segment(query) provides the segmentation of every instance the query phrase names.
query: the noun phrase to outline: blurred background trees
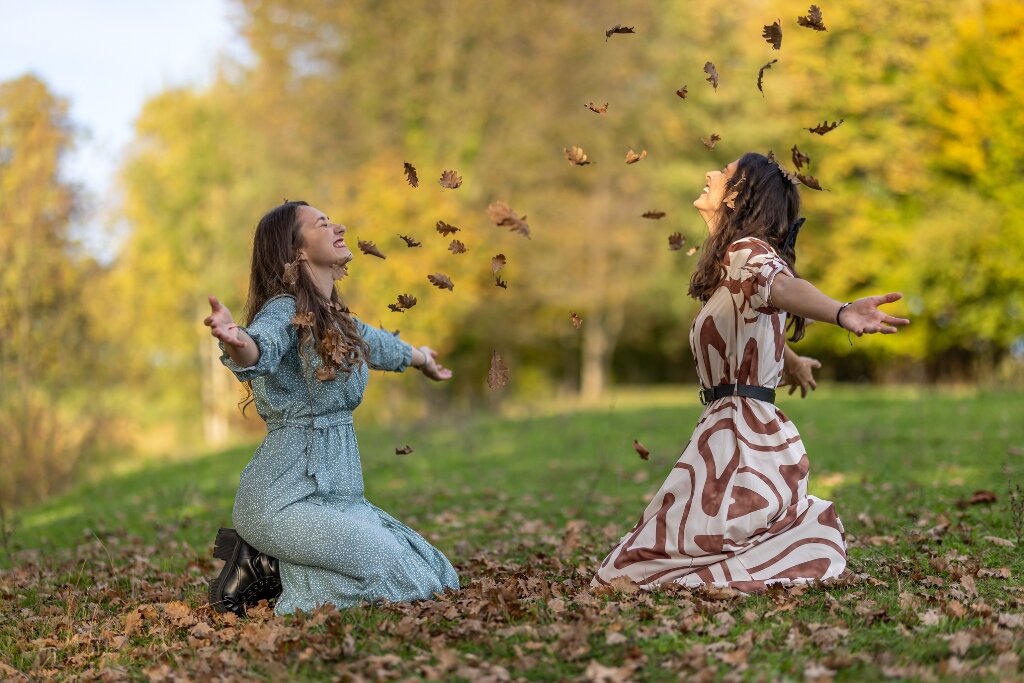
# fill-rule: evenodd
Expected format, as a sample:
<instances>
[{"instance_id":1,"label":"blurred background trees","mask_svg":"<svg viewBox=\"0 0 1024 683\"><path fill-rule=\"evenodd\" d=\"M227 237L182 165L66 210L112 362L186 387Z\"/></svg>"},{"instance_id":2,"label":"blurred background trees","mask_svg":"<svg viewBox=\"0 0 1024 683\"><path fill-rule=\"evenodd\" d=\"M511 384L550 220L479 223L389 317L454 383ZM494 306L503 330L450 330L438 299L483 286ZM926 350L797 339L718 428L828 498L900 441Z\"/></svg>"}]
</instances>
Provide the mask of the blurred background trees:
<instances>
[{"instance_id":1,"label":"blurred background trees","mask_svg":"<svg viewBox=\"0 0 1024 683\"><path fill-rule=\"evenodd\" d=\"M1024 347L1024 7L1012 0L907 0L889 5L859 0L823 6L826 33L796 26L807 6L789 1L737 0L727 8L663 1L548 3L503 0L430 3L296 0L239 0L236 20L253 56L249 62L211 65L219 75L208 89L170 89L151 98L137 118L135 143L121 173L122 217L129 230L110 263L98 264L66 240L76 193L59 179L59 152L73 141L63 104L31 77L4 84L0 90L0 168L2 364L4 426L30 424L44 405L52 441L4 438L3 479L20 453L85 449L98 424L141 444L218 442L243 425L234 406L239 392L202 325L208 293L217 293L238 316L244 303L252 229L263 212L284 199L306 199L349 227L350 241L373 240L388 259L359 255L341 291L357 316L439 349L457 374L450 386L437 387L398 377L371 391L369 415L388 420L411 397L418 410L465 408L496 399L483 382L492 349L501 352L513 370L509 392L521 398L599 396L615 383L694 382L687 332L696 306L684 293L705 227L691 206L705 174L749 150L772 151L787 163L794 144L811 157L810 171L828 191L803 191L806 225L800 237L800 272L840 299L896 288L915 323L897 338L849 340L830 325L814 325L798 350L823 359L825 378L852 380L1021 382ZM489 223L486 206L504 200L531 223L530 240ZM433 227L439 219L459 227L468 253L453 256ZM774 52L759 34L777 18L783 26L783 49ZM417 296L419 305L400 315L385 308L400 292ZM507 290L495 287L489 259L505 253ZM570 145L583 147L593 164L572 167L562 154ZM461 189L442 190L436 178L454 168L465 178ZM454 292L431 288L426 274L450 274ZM822 138L805 130L827 119L844 123ZM408 187L401 170L407 160L419 170L420 188ZM705 81L704 62L714 62L722 79L716 91ZM667 235L680 230L688 241L682 251L668 251ZM634 35L602 35L616 23L637 27ZM764 75L764 95L755 86L759 67L779 59ZM634 165L623 163L630 148L649 155ZM424 246L410 249L396 235L413 235ZM713 132L722 138L712 152L701 141ZM667 212L661 221L640 218L648 209ZM586 103L609 104L606 115L587 110ZM572 311L585 321L578 332L568 321Z\"/></svg>"}]
</instances>

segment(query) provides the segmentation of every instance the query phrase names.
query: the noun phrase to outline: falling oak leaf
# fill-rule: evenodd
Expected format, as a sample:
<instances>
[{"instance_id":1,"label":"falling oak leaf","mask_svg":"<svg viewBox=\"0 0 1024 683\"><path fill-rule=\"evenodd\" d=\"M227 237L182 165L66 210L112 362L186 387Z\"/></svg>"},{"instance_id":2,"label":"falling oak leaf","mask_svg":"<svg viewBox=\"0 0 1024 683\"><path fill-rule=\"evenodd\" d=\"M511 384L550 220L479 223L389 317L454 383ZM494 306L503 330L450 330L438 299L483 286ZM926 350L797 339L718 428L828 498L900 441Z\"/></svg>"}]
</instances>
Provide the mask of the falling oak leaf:
<instances>
[{"instance_id":1,"label":"falling oak leaf","mask_svg":"<svg viewBox=\"0 0 1024 683\"><path fill-rule=\"evenodd\" d=\"M438 182L443 188L452 189L456 189L460 187L462 183L462 177L457 174L455 170L444 170Z\"/></svg>"},{"instance_id":2,"label":"falling oak leaf","mask_svg":"<svg viewBox=\"0 0 1024 683\"><path fill-rule=\"evenodd\" d=\"M461 241L457 240L452 240L448 248L452 254L459 254L467 252L465 245Z\"/></svg>"},{"instance_id":3,"label":"falling oak leaf","mask_svg":"<svg viewBox=\"0 0 1024 683\"><path fill-rule=\"evenodd\" d=\"M820 124L811 128L807 128L810 132L823 135L835 129L844 122L844 118L829 124L827 118Z\"/></svg>"},{"instance_id":4,"label":"falling oak leaf","mask_svg":"<svg viewBox=\"0 0 1024 683\"><path fill-rule=\"evenodd\" d=\"M419 182L416 170L414 166L408 162L404 162L404 172L406 176L406 179L409 185L414 188L418 187Z\"/></svg>"},{"instance_id":5,"label":"falling oak leaf","mask_svg":"<svg viewBox=\"0 0 1024 683\"><path fill-rule=\"evenodd\" d=\"M701 247L698 245L696 246L692 246L687 250L686 254L687 256L691 256L695 254L698 250Z\"/></svg>"},{"instance_id":6,"label":"falling oak leaf","mask_svg":"<svg viewBox=\"0 0 1024 683\"><path fill-rule=\"evenodd\" d=\"M357 244L359 249L365 254L375 256L382 259L386 259L386 257L376 246L373 241L364 241L360 240Z\"/></svg>"},{"instance_id":7,"label":"falling oak leaf","mask_svg":"<svg viewBox=\"0 0 1024 683\"><path fill-rule=\"evenodd\" d=\"M638 440L634 439L633 442L633 447L641 459L645 460L649 460L650 452L646 447L641 444Z\"/></svg>"},{"instance_id":8,"label":"falling oak leaf","mask_svg":"<svg viewBox=\"0 0 1024 683\"><path fill-rule=\"evenodd\" d=\"M495 275L495 284L496 286L507 290L507 281L503 280L499 276Z\"/></svg>"},{"instance_id":9,"label":"falling oak leaf","mask_svg":"<svg viewBox=\"0 0 1024 683\"><path fill-rule=\"evenodd\" d=\"M763 28L762 37L770 44L774 50L778 50L781 48L782 40L782 32L780 20L778 20L770 25L765 25Z\"/></svg>"},{"instance_id":10,"label":"falling oak leaf","mask_svg":"<svg viewBox=\"0 0 1024 683\"><path fill-rule=\"evenodd\" d=\"M575 312L571 312L570 316L570 320L574 328L578 330L582 328L583 320Z\"/></svg>"},{"instance_id":11,"label":"falling oak leaf","mask_svg":"<svg viewBox=\"0 0 1024 683\"><path fill-rule=\"evenodd\" d=\"M575 146L567 148L564 148L565 157L570 164L579 166L583 166L593 163L588 160L586 153L580 147Z\"/></svg>"},{"instance_id":12,"label":"falling oak leaf","mask_svg":"<svg viewBox=\"0 0 1024 683\"><path fill-rule=\"evenodd\" d=\"M800 183L812 190L822 191L823 189L818 180L812 176L796 173L795 176Z\"/></svg>"},{"instance_id":13,"label":"falling oak leaf","mask_svg":"<svg viewBox=\"0 0 1024 683\"><path fill-rule=\"evenodd\" d=\"M417 298L411 295L407 294L402 294L397 297L398 305L405 309L409 309L417 304Z\"/></svg>"},{"instance_id":14,"label":"falling oak leaf","mask_svg":"<svg viewBox=\"0 0 1024 683\"><path fill-rule=\"evenodd\" d=\"M662 211L647 211L641 215L642 218L658 220L664 217L666 213Z\"/></svg>"},{"instance_id":15,"label":"falling oak leaf","mask_svg":"<svg viewBox=\"0 0 1024 683\"><path fill-rule=\"evenodd\" d=\"M773 59L760 68L757 79L757 87L760 92L764 95L763 86L763 80L764 72L772 67L772 65L778 62L778 59Z\"/></svg>"},{"instance_id":16,"label":"falling oak leaf","mask_svg":"<svg viewBox=\"0 0 1024 683\"><path fill-rule=\"evenodd\" d=\"M810 28L817 31L825 31L827 30L823 23L823 19L821 9L816 5L811 5L808 12L807 16L801 16L796 19L799 26Z\"/></svg>"},{"instance_id":17,"label":"falling oak leaf","mask_svg":"<svg viewBox=\"0 0 1024 683\"><path fill-rule=\"evenodd\" d=\"M450 225L443 221L439 220L436 225L437 232L443 236L446 236L460 231L460 228Z\"/></svg>"},{"instance_id":18,"label":"falling oak leaf","mask_svg":"<svg viewBox=\"0 0 1024 683\"><path fill-rule=\"evenodd\" d=\"M598 114L606 114L609 104L607 102L602 106L599 107L592 101L587 104L583 106Z\"/></svg>"},{"instance_id":19,"label":"falling oak leaf","mask_svg":"<svg viewBox=\"0 0 1024 683\"><path fill-rule=\"evenodd\" d=\"M639 154L635 153L631 147L627 153L625 163L628 164L633 164L646 157L648 152L644 148Z\"/></svg>"},{"instance_id":20,"label":"falling oak leaf","mask_svg":"<svg viewBox=\"0 0 1024 683\"><path fill-rule=\"evenodd\" d=\"M792 160L795 166L798 170L802 169L804 165L809 165L811 161L810 157L800 151L795 144L791 150L792 154Z\"/></svg>"},{"instance_id":21,"label":"falling oak leaf","mask_svg":"<svg viewBox=\"0 0 1024 683\"><path fill-rule=\"evenodd\" d=\"M407 445L406 446L395 449L395 455L406 455L415 451L411 446Z\"/></svg>"},{"instance_id":22,"label":"falling oak leaf","mask_svg":"<svg viewBox=\"0 0 1024 683\"><path fill-rule=\"evenodd\" d=\"M492 273L496 274L506 265L507 261L505 255L500 253L491 258L491 263Z\"/></svg>"},{"instance_id":23,"label":"falling oak leaf","mask_svg":"<svg viewBox=\"0 0 1024 683\"><path fill-rule=\"evenodd\" d=\"M422 243L409 236L399 234L401 235L398 235L410 248L423 246Z\"/></svg>"},{"instance_id":24,"label":"falling oak leaf","mask_svg":"<svg viewBox=\"0 0 1024 683\"><path fill-rule=\"evenodd\" d=\"M634 34L635 32L634 27L628 27L617 24L609 29L605 31L606 37L606 43L613 34Z\"/></svg>"},{"instance_id":25,"label":"falling oak leaf","mask_svg":"<svg viewBox=\"0 0 1024 683\"><path fill-rule=\"evenodd\" d=\"M530 234L529 224L526 221L526 216L519 217L511 207L502 201L495 201L488 206L487 211L489 217L497 226L507 226L510 230L529 238Z\"/></svg>"},{"instance_id":26,"label":"falling oak leaf","mask_svg":"<svg viewBox=\"0 0 1024 683\"><path fill-rule=\"evenodd\" d=\"M721 136L716 133L712 133L708 138L702 138L702 142L707 149L713 151L717 142L721 140Z\"/></svg>"},{"instance_id":27,"label":"falling oak leaf","mask_svg":"<svg viewBox=\"0 0 1024 683\"><path fill-rule=\"evenodd\" d=\"M686 99L688 94L688 90L686 84L679 89L676 90L676 95L682 99Z\"/></svg>"},{"instance_id":28,"label":"falling oak leaf","mask_svg":"<svg viewBox=\"0 0 1024 683\"><path fill-rule=\"evenodd\" d=\"M676 232L668 236L669 249L674 251L682 248L685 242L685 238L680 232Z\"/></svg>"},{"instance_id":29,"label":"falling oak leaf","mask_svg":"<svg viewBox=\"0 0 1024 683\"><path fill-rule=\"evenodd\" d=\"M435 273L437 274L428 275L427 278L431 284L441 289L446 289L453 291L454 286L449 277L441 273Z\"/></svg>"},{"instance_id":30,"label":"falling oak leaf","mask_svg":"<svg viewBox=\"0 0 1024 683\"><path fill-rule=\"evenodd\" d=\"M716 67L711 61L707 61L705 64L703 69L708 75L707 81L712 85L714 90L717 92L717 87L719 83L719 76Z\"/></svg>"},{"instance_id":31,"label":"falling oak leaf","mask_svg":"<svg viewBox=\"0 0 1024 683\"><path fill-rule=\"evenodd\" d=\"M313 311L303 311L301 312L296 312L291 321L292 324L298 327L313 327L315 319Z\"/></svg>"},{"instance_id":32,"label":"falling oak leaf","mask_svg":"<svg viewBox=\"0 0 1024 683\"><path fill-rule=\"evenodd\" d=\"M403 313L405 309L399 304L395 303L387 305L388 309L394 312Z\"/></svg>"},{"instance_id":33,"label":"falling oak leaf","mask_svg":"<svg viewBox=\"0 0 1024 683\"><path fill-rule=\"evenodd\" d=\"M490 366L487 377L487 384L492 389L506 386L509 381L509 371L503 360L497 351L493 351Z\"/></svg>"}]
</instances>

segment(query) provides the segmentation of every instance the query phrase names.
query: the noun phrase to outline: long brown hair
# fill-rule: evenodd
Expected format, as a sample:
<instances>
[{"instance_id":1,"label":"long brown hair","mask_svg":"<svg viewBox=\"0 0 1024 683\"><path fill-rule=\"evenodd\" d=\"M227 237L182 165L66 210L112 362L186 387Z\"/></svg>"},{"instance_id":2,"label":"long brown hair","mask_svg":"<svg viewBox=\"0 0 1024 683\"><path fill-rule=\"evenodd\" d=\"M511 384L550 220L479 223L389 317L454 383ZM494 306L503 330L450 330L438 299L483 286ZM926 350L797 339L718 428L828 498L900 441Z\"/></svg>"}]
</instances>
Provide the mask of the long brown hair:
<instances>
[{"instance_id":1,"label":"long brown hair","mask_svg":"<svg viewBox=\"0 0 1024 683\"><path fill-rule=\"evenodd\" d=\"M774 159L758 153L747 153L738 160L735 171L726 183L725 196L728 201L723 202L719 210L714 233L705 241L689 285L688 295L705 302L720 285L725 276L724 259L727 248L734 241L747 237L756 237L768 243L786 262L797 277L795 245L793 241L787 243L786 238L800 211L800 198L798 189ZM806 322L801 316L790 315L786 327L792 327L791 342L803 338Z\"/></svg>"},{"instance_id":2,"label":"long brown hair","mask_svg":"<svg viewBox=\"0 0 1024 683\"><path fill-rule=\"evenodd\" d=\"M369 358L369 348L359 333L354 320L333 287L329 300L319 292L308 269L300 263L294 270L294 282L285 276L286 265L295 263L302 243L298 207L309 205L304 201L286 201L265 214L257 224L254 237L248 294L245 312L246 326L251 325L268 300L281 295L289 295L296 300L297 319L304 317L303 325L293 322L297 329L300 355L308 361L308 351L313 348L323 364L318 373L319 379L332 379L338 369L345 374ZM243 408L252 402L251 384L246 382L248 394L243 400Z\"/></svg>"}]
</instances>

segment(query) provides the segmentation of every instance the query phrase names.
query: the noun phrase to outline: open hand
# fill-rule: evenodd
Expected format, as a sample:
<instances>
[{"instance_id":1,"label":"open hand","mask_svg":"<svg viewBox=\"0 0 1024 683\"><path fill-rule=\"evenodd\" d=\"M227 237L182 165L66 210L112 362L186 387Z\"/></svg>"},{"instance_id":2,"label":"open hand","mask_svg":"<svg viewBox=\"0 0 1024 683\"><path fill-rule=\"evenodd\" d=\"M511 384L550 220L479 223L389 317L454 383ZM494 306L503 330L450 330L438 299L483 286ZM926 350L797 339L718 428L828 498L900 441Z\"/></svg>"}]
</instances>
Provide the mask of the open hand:
<instances>
[{"instance_id":1,"label":"open hand","mask_svg":"<svg viewBox=\"0 0 1024 683\"><path fill-rule=\"evenodd\" d=\"M437 363L437 352L426 346L421 346L418 350L425 355L426 361L424 365L420 368L423 374L434 381L443 381L452 378L452 371Z\"/></svg>"},{"instance_id":2,"label":"open hand","mask_svg":"<svg viewBox=\"0 0 1024 683\"><path fill-rule=\"evenodd\" d=\"M898 293L887 293L889 294L864 297L854 301L842 311L839 317L839 321L842 327L854 333L858 336L874 333L890 334L898 332L897 327L905 326L910 323L909 319L894 317L879 309L879 306L897 301L902 298L902 294Z\"/></svg>"},{"instance_id":3,"label":"open hand","mask_svg":"<svg viewBox=\"0 0 1024 683\"><path fill-rule=\"evenodd\" d=\"M241 349L246 347L248 343L241 335L238 327L235 323L229 310L214 296L210 296L209 301L212 311L211 315L204 319L203 323L210 328L213 336L227 345Z\"/></svg>"},{"instance_id":4,"label":"open hand","mask_svg":"<svg viewBox=\"0 0 1024 683\"><path fill-rule=\"evenodd\" d=\"M792 395L798 387L801 392L801 398L806 398L808 388L813 391L817 386L811 370L821 368L821 363L813 358L801 356L789 356L783 367L781 386L790 386L789 395Z\"/></svg>"}]
</instances>

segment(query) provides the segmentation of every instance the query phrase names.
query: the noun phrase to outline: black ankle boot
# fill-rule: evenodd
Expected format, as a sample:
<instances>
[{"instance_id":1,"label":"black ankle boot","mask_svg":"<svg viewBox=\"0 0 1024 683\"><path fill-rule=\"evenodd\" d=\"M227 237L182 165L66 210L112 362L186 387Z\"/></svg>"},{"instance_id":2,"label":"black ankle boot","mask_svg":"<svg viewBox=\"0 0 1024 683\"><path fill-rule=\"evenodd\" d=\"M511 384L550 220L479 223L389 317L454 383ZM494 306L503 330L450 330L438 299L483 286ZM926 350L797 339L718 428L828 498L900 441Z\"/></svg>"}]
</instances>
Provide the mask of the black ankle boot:
<instances>
[{"instance_id":1,"label":"black ankle boot","mask_svg":"<svg viewBox=\"0 0 1024 683\"><path fill-rule=\"evenodd\" d=\"M244 618L246 606L255 605L259 600L276 598L282 591L277 559L259 552L240 537L233 528L221 528L218 532L212 556L225 562L220 575L209 585L209 604L219 612L232 612Z\"/></svg>"}]
</instances>

